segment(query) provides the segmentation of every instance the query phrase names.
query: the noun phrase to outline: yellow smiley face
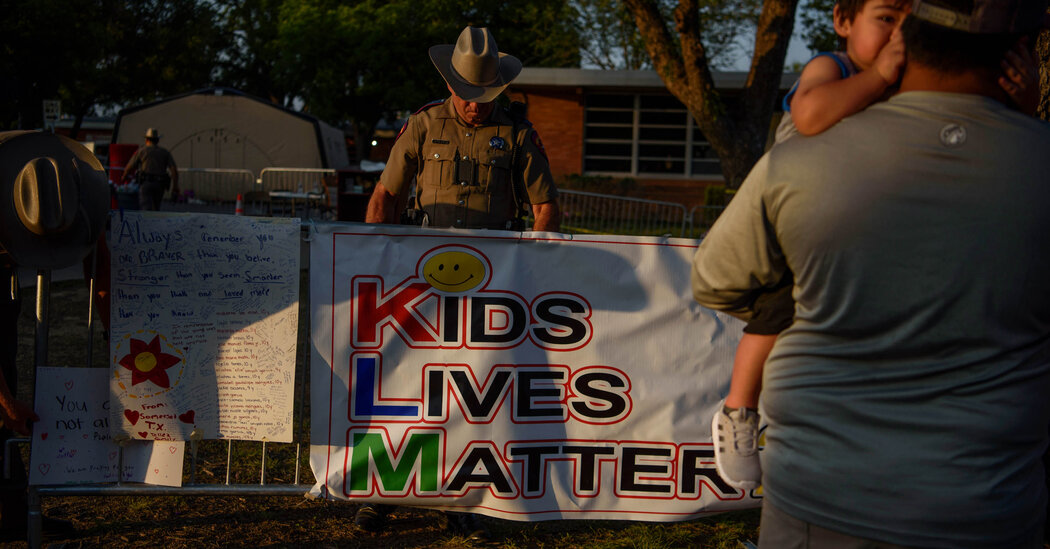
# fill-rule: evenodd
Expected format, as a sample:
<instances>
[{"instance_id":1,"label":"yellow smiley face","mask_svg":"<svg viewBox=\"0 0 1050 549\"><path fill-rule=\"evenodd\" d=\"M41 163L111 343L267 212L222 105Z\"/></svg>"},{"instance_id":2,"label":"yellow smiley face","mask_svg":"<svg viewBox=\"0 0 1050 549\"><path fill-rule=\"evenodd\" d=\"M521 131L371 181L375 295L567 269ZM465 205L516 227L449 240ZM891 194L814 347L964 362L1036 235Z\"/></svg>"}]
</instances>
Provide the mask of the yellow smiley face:
<instances>
[{"instance_id":1,"label":"yellow smiley face","mask_svg":"<svg viewBox=\"0 0 1050 549\"><path fill-rule=\"evenodd\" d=\"M485 279L486 271L485 266L481 259L469 253L461 251L447 251L434 255L425 262L422 270L425 280L435 289L446 292L464 292L475 288Z\"/></svg>"}]
</instances>

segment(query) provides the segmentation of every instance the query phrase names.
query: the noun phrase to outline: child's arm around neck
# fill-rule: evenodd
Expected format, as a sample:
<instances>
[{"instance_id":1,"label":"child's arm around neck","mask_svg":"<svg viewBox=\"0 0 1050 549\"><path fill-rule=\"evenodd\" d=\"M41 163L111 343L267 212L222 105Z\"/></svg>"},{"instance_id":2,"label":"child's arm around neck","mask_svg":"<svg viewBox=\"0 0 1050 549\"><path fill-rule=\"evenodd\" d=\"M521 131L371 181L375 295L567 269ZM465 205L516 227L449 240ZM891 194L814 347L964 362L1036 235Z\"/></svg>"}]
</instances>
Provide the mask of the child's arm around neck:
<instances>
[{"instance_id":1,"label":"child's arm around neck","mask_svg":"<svg viewBox=\"0 0 1050 549\"><path fill-rule=\"evenodd\" d=\"M823 80L820 84L805 89L805 71L800 79L799 87L791 103L791 115L794 123L801 134L809 136L821 133L845 118L862 110L880 98L889 85L877 72L868 70L844 79L839 77L837 68L830 59L824 58L835 70L835 78ZM820 59L819 57L807 66L807 70Z\"/></svg>"},{"instance_id":2,"label":"child's arm around neck","mask_svg":"<svg viewBox=\"0 0 1050 549\"><path fill-rule=\"evenodd\" d=\"M903 41L899 31L895 31L889 43L883 48L873 66L845 79L837 63L828 56L818 56L807 64L800 77L798 87L790 103L792 120L802 135L813 135L821 133L844 118L862 110L883 96L889 86L897 81L904 61Z\"/></svg>"}]
</instances>

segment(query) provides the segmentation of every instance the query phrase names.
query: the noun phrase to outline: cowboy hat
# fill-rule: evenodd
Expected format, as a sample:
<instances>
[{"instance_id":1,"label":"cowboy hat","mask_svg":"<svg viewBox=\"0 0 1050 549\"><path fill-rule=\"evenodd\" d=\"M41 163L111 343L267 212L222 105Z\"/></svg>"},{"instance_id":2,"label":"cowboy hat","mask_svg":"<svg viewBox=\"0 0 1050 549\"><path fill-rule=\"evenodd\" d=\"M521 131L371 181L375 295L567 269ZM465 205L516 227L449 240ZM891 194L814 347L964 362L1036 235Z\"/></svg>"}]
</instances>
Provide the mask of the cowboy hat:
<instances>
[{"instance_id":1,"label":"cowboy hat","mask_svg":"<svg viewBox=\"0 0 1050 549\"><path fill-rule=\"evenodd\" d=\"M145 139L159 140L159 132L154 128L148 128L145 134Z\"/></svg>"},{"instance_id":2,"label":"cowboy hat","mask_svg":"<svg viewBox=\"0 0 1050 549\"><path fill-rule=\"evenodd\" d=\"M492 102L511 82L522 70L522 63L513 56L498 51L495 40L487 28L479 28L467 26L461 33L455 45L437 45L430 48L429 53L434 64L443 78L457 96L467 101L478 103Z\"/></svg>"},{"instance_id":3,"label":"cowboy hat","mask_svg":"<svg viewBox=\"0 0 1050 549\"><path fill-rule=\"evenodd\" d=\"M0 247L12 256L16 264L35 269L52 269L72 265L83 259L94 246L104 226L110 200L107 179L101 164L87 148L65 137L37 131L0 132Z\"/></svg>"}]
</instances>

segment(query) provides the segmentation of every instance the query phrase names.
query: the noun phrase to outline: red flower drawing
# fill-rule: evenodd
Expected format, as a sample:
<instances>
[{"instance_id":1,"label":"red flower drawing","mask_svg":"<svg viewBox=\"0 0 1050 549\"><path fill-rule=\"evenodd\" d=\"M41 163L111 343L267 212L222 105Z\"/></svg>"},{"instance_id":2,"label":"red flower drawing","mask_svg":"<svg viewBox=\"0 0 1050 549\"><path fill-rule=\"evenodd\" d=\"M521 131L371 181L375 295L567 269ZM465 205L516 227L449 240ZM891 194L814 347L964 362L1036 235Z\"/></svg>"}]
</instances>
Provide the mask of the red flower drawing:
<instances>
[{"instance_id":1,"label":"red flower drawing","mask_svg":"<svg viewBox=\"0 0 1050 549\"><path fill-rule=\"evenodd\" d=\"M180 358L170 354L162 353L160 347L159 336L155 336L148 344L143 341L134 338L130 339L130 352L119 360L119 364L132 372L132 386L146 381L150 381L163 388L170 388L170 381L166 370L180 362Z\"/></svg>"}]
</instances>

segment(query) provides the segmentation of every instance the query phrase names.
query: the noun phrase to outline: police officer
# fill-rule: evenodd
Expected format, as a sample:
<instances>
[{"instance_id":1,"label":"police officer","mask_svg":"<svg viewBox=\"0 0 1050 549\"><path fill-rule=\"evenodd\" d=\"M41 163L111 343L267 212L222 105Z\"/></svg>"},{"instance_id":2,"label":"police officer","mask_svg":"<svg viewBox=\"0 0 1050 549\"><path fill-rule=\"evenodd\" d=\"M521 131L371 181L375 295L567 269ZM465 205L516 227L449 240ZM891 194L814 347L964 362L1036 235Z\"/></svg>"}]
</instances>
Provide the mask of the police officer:
<instances>
[{"instance_id":1,"label":"police officer","mask_svg":"<svg viewBox=\"0 0 1050 549\"><path fill-rule=\"evenodd\" d=\"M524 230L521 214L524 204L529 204L534 218L533 230L557 231L560 226L557 193L542 144L536 131L525 118L493 102L520 72L523 64L516 58L498 51L494 38L487 28L468 27L461 32L456 45L437 45L430 49L431 59L447 84L452 97L426 105L410 117L396 140L386 167L370 200L365 221L372 223L399 223L412 181L416 181L416 195L423 225L443 227Z\"/></svg>"},{"instance_id":2,"label":"police officer","mask_svg":"<svg viewBox=\"0 0 1050 549\"><path fill-rule=\"evenodd\" d=\"M140 186L139 191L140 208L144 210L159 210L162 197L165 191L171 186L173 198L179 194L178 177L178 171L174 159L168 150L158 146L159 134L155 128L149 128L145 135L145 145L136 151L126 166L123 178L124 183L137 173L137 180Z\"/></svg>"},{"instance_id":3,"label":"police officer","mask_svg":"<svg viewBox=\"0 0 1050 549\"><path fill-rule=\"evenodd\" d=\"M524 204L529 204L534 218L533 229L539 231L557 231L560 227L557 193L542 144L537 133L523 116L492 103L520 72L523 66L517 58L498 51L494 38L488 29L467 26L461 33L455 45L438 45L430 48L430 57L447 84L452 97L428 104L409 118L395 142L385 169L369 202L366 221L370 223L401 223L412 181L416 182L416 203L408 207L421 217L406 221L430 226L485 229L525 230L521 215ZM447 512L451 530L470 539L487 540L491 536L476 514ZM358 509L354 523L365 530L378 531L392 506L365 504Z\"/></svg>"}]
</instances>

